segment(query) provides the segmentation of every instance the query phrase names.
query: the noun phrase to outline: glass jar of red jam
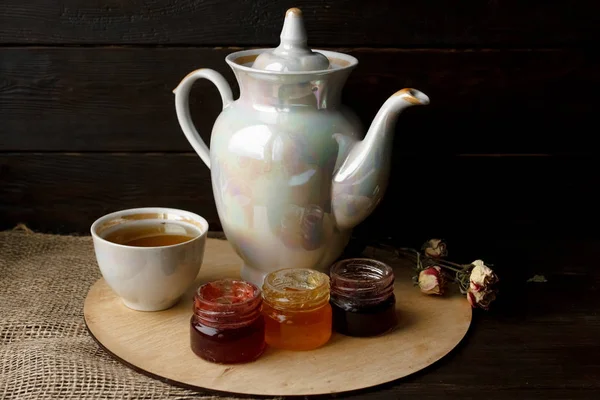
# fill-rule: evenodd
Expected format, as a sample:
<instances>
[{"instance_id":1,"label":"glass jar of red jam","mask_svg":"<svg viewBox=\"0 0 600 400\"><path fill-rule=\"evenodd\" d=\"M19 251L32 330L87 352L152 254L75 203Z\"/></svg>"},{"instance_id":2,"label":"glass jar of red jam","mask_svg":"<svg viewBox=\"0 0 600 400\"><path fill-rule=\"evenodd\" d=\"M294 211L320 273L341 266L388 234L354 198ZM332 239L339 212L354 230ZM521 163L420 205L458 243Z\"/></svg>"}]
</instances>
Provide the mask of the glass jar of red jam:
<instances>
[{"instance_id":1,"label":"glass jar of red jam","mask_svg":"<svg viewBox=\"0 0 600 400\"><path fill-rule=\"evenodd\" d=\"M395 306L396 301L394 293L394 274L392 268L386 264L376 260L364 258L354 258L339 261L330 268L331 292L330 302L332 306L333 318L333 329L337 332L348 336L363 337L380 335L392 329L397 323L397 318Z\"/></svg>"},{"instance_id":2,"label":"glass jar of red jam","mask_svg":"<svg viewBox=\"0 0 600 400\"><path fill-rule=\"evenodd\" d=\"M254 284L238 280L225 279L206 283L198 288L194 297L194 313L191 319L191 348L194 353L205 360L216 363L229 364L249 362L258 358L263 352L266 346L264 338L265 334L264 318L261 313L262 299L261 290Z\"/></svg>"},{"instance_id":3,"label":"glass jar of red jam","mask_svg":"<svg viewBox=\"0 0 600 400\"><path fill-rule=\"evenodd\" d=\"M332 333L332 318L331 307L329 303L329 277L321 272L309 269L283 269L271 273L266 276L262 287L263 297L263 314L265 318L265 339L268 345L276 348L290 350L309 350L318 348L328 342Z\"/></svg>"}]
</instances>

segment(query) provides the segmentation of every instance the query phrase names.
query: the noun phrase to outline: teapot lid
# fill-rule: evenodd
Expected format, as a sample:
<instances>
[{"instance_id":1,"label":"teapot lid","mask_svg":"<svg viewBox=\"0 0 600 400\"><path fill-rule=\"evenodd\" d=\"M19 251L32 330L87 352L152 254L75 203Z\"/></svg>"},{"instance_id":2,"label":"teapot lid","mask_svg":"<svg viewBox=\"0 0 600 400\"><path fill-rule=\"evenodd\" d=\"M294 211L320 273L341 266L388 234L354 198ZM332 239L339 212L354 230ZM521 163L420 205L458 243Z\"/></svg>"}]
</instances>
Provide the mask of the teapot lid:
<instances>
[{"instance_id":1,"label":"teapot lid","mask_svg":"<svg viewBox=\"0 0 600 400\"><path fill-rule=\"evenodd\" d=\"M269 71L284 72L325 70L330 67L330 63L327 57L320 53L312 51L307 45L307 36L304 24L301 10L297 8L290 8L286 13L283 26L280 37L280 45L272 51L266 51L261 53L253 63L252 68Z\"/></svg>"}]
</instances>

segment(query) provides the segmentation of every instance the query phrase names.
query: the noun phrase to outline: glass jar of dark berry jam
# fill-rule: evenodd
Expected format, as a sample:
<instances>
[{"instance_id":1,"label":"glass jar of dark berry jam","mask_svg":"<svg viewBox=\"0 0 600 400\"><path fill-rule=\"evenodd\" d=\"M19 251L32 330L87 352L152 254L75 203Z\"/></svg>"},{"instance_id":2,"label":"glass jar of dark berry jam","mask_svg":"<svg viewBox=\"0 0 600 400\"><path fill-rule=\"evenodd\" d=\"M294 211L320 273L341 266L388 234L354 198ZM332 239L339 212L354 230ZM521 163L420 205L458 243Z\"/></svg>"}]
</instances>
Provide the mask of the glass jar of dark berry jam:
<instances>
[{"instance_id":1,"label":"glass jar of dark berry jam","mask_svg":"<svg viewBox=\"0 0 600 400\"><path fill-rule=\"evenodd\" d=\"M364 258L352 258L337 262L330 268L331 293L330 300L333 316L333 329L339 333L349 336L362 337L381 335L397 325L397 319L395 305L396 301L394 293L394 274L392 268L386 264L376 260Z\"/></svg>"},{"instance_id":2,"label":"glass jar of dark berry jam","mask_svg":"<svg viewBox=\"0 0 600 400\"><path fill-rule=\"evenodd\" d=\"M239 280L224 279L207 283L198 288L194 297L194 313L191 319L191 348L194 353L205 360L216 363L229 364L249 362L258 358L263 352L265 348L265 328L264 319L261 313L262 299L261 289L251 283Z\"/></svg>"}]
</instances>

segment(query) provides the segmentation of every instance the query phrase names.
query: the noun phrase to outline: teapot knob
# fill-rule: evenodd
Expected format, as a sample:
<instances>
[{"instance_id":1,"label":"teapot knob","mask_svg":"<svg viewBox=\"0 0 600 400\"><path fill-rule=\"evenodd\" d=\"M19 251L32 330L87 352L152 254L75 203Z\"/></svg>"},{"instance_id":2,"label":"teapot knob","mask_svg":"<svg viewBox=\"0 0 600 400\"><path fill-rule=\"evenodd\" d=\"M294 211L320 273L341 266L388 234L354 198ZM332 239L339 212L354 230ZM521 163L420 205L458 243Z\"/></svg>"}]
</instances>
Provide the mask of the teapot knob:
<instances>
[{"instance_id":1,"label":"teapot knob","mask_svg":"<svg viewBox=\"0 0 600 400\"><path fill-rule=\"evenodd\" d=\"M307 42L307 36L304 24L302 11L297 8L290 8L286 13L284 23L280 37L281 40L279 49L283 48L290 50L306 50ZM277 49L274 53L278 53Z\"/></svg>"},{"instance_id":2,"label":"teapot knob","mask_svg":"<svg viewBox=\"0 0 600 400\"><path fill-rule=\"evenodd\" d=\"M322 53L314 52L307 46L307 35L304 24L302 11L297 8L289 8L286 13L282 30L280 36L280 45L272 51L264 52L258 56L253 65L254 68L272 71L311 71L328 69L330 65L329 60Z\"/></svg>"}]
</instances>

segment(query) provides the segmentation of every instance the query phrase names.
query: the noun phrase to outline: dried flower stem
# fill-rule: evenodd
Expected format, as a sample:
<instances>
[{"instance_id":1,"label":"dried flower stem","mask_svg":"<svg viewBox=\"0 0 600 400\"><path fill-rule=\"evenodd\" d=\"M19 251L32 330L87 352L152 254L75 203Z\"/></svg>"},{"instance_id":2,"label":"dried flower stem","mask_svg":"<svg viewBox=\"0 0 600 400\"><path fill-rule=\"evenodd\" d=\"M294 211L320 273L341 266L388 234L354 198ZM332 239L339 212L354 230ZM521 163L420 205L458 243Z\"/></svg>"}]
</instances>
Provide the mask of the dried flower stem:
<instances>
[{"instance_id":1,"label":"dried flower stem","mask_svg":"<svg viewBox=\"0 0 600 400\"><path fill-rule=\"evenodd\" d=\"M465 294L469 286L469 279L473 264L461 264L439 259L431 259L427 258L427 263L437 265L443 268L454 272L454 281L459 285L460 291ZM416 266L417 272L426 268L423 264L421 253L415 249L409 248L399 248L395 250L396 254L400 256L414 257L416 262Z\"/></svg>"},{"instance_id":2,"label":"dried flower stem","mask_svg":"<svg viewBox=\"0 0 600 400\"><path fill-rule=\"evenodd\" d=\"M387 245L380 245L376 247L389 250L399 257L409 258L415 265L416 275L413 276L413 282L420 287L421 291L426 294L442 294L444 283L448 281L444 277L443 269L448 270L445 275L455 275L453 280L458 286L461 293L465 294L470 305L474 308L478 307L487 310L490 304L495 298L497 290L493 287L498 279L494 272L489 268L492 264L485 265L482 260L476 260L468 264L458 264L445 259L448 253L446 244L440 239L431 239L423 244L420 251L413 248L397 248Z\"/></svg>"},{"instance_id":3,"label":"dried flower stem","mask_svg":"<svg viewBox=\"0 0 600 400\"><path fill-rule=\"evenodd\" d=\"M444 268L457 272L461 272L465 269L460 269L448 266L449 265L445 265L445 264L438 261L436 261L436 264Z\"/></svg>"}]
</instances>

